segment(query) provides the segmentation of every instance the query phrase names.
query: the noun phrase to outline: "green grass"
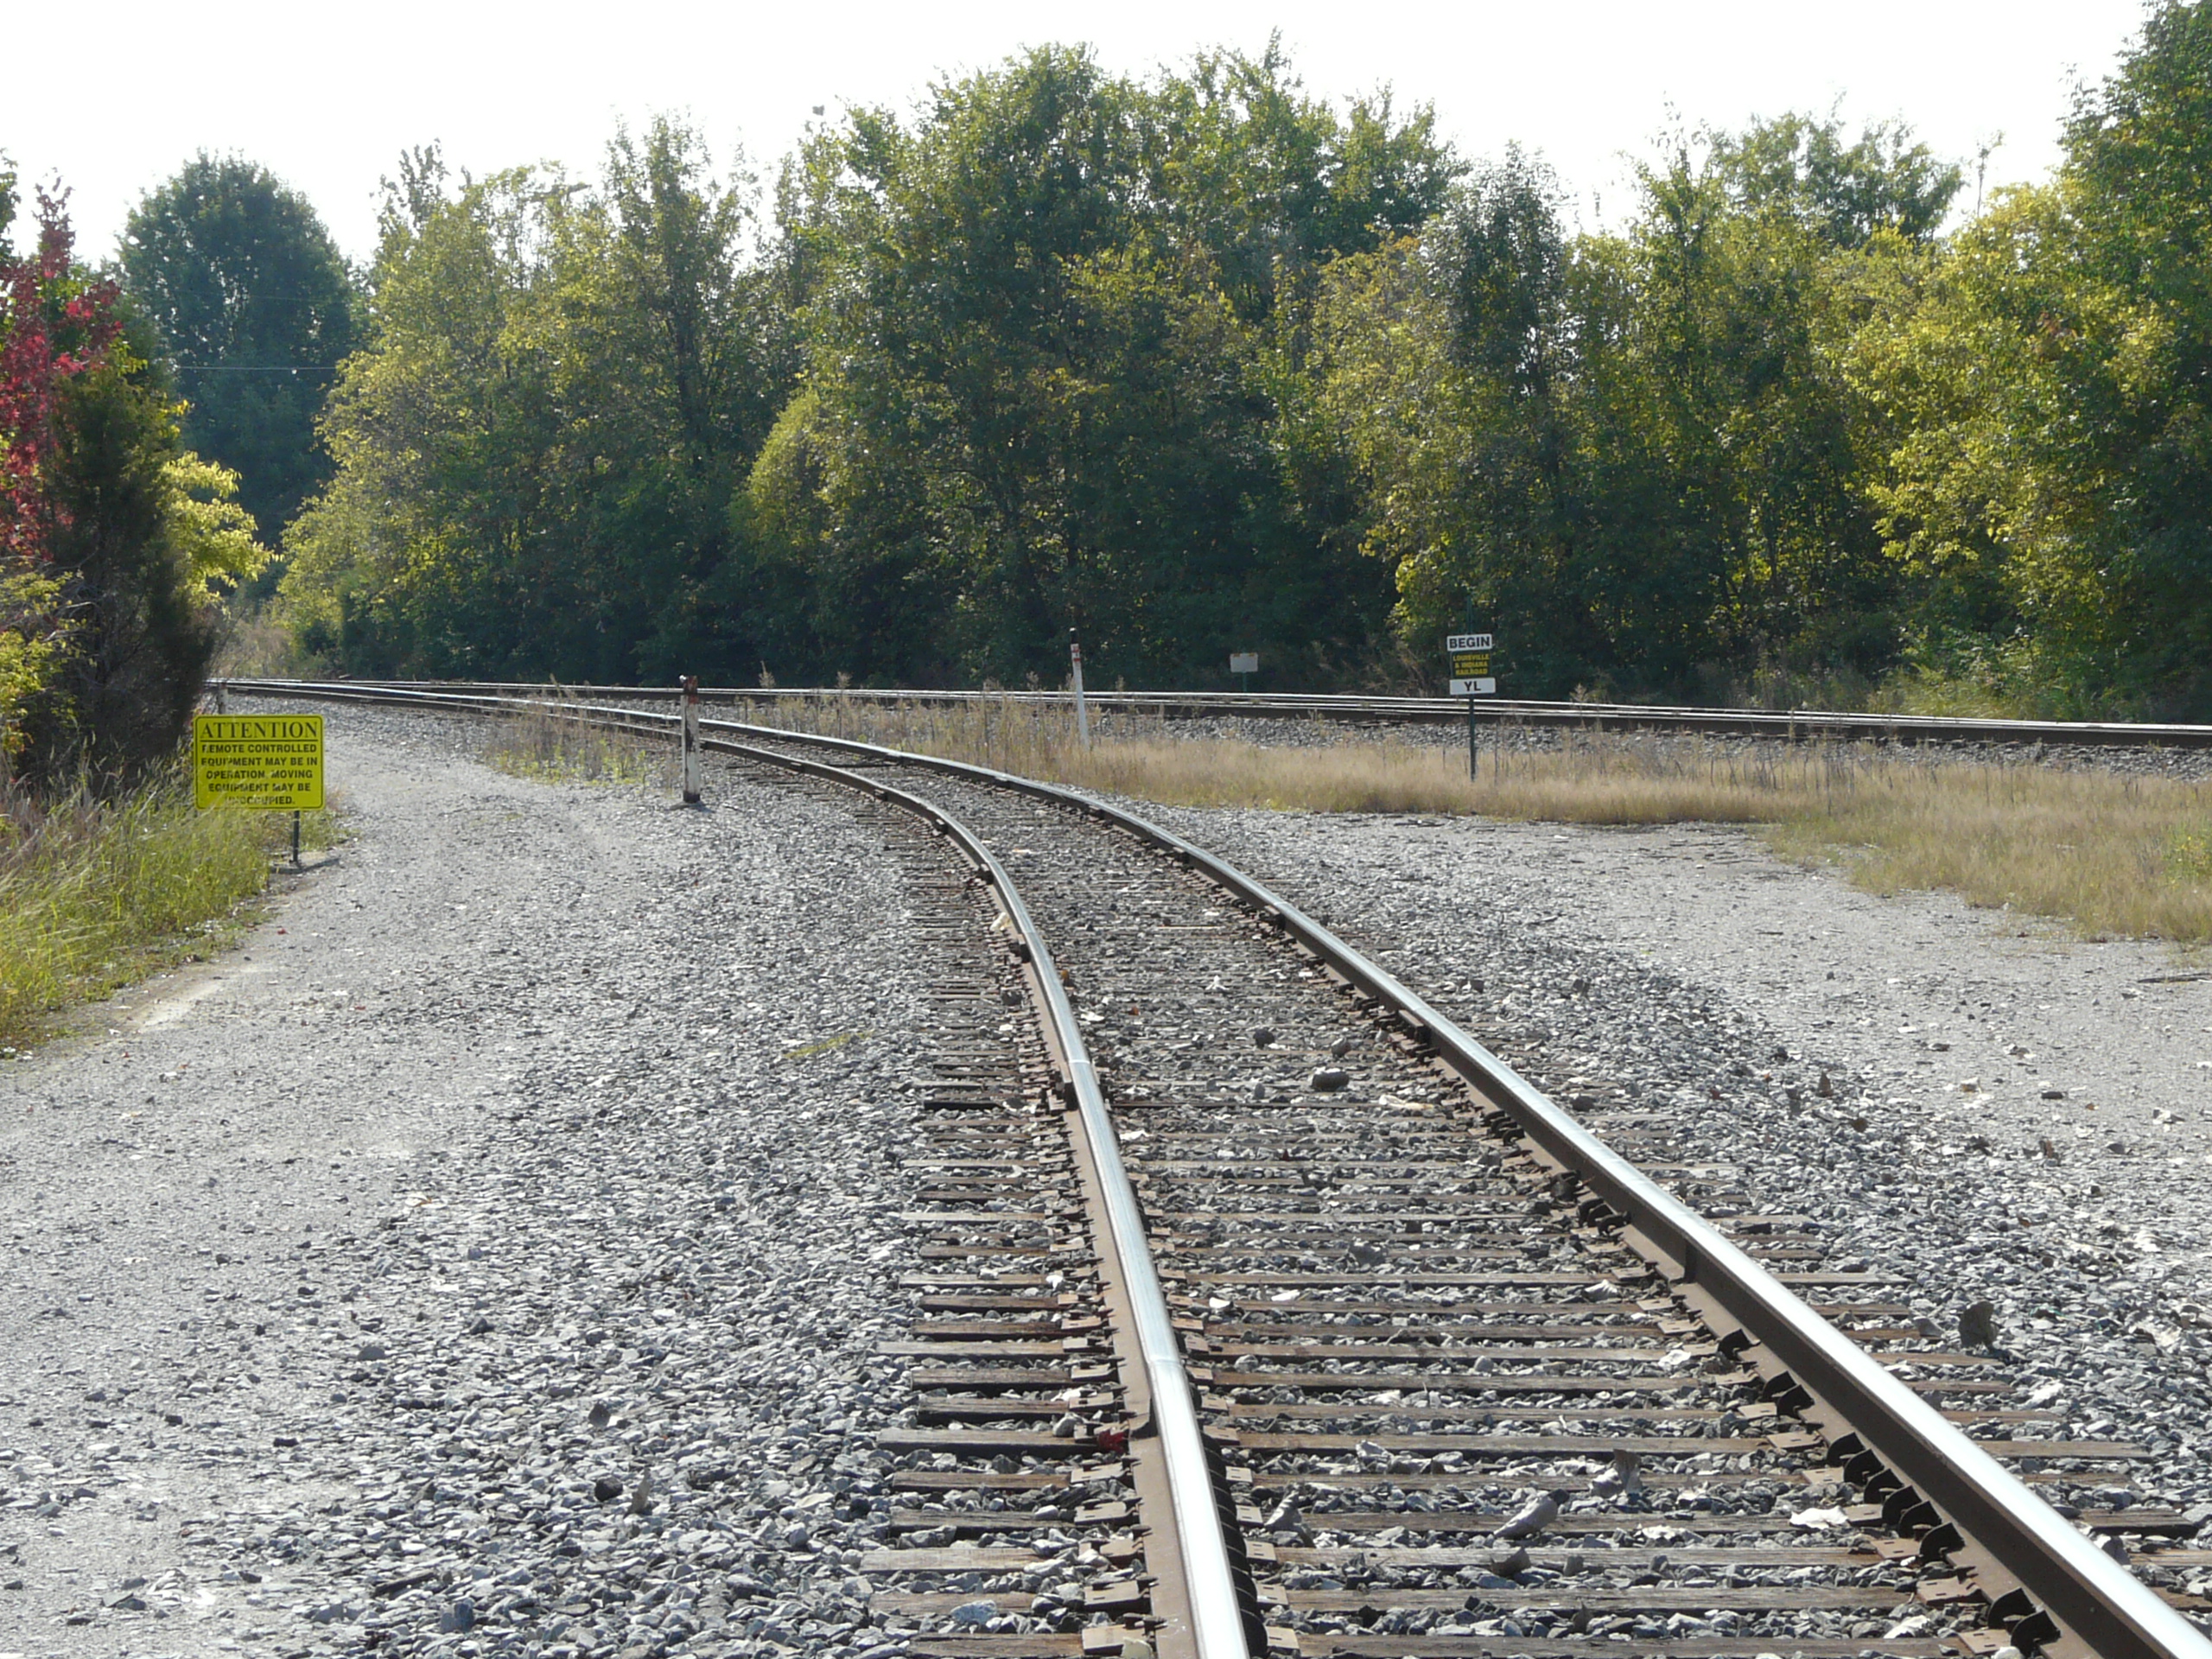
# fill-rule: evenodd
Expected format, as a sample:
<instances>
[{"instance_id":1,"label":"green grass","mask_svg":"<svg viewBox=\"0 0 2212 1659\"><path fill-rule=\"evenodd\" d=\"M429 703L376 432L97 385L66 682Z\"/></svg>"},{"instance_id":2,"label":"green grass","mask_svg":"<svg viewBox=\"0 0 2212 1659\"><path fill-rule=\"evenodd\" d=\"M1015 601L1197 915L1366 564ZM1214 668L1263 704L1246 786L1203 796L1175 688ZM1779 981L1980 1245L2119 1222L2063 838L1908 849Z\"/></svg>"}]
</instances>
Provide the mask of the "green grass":
<instances>
[{"instance_id":1,"label":"green grass","mask_svg":"<svg viewBox=\"0 0 2212 1659\"><path fill-rule=\"evenodd\" d=\"M863 1039L873 1034L868 1032L862 1031L842 1033L783 1051L779 1058L788 1059L808 1058L834 1051L856 1040Z\"/></svg>"},{"instance_id":2,"label":"green grass","mask_svg":"<svg viewBox=\"0 0 2212 1659\"><path fill-rule=\"evenodd\" d=\"M72 1011L156 971L210 955L236 936L248 903L267 886L274 855L289 853L289 818L229 808L195 811L188 778L172 773L109 802L82 791L41 802L19 791L0 791L0 1051L19 1050L61 1030ZM334 837L330 813L307 814L305 844L327 847Z\"/></svg>"}]
</instances>

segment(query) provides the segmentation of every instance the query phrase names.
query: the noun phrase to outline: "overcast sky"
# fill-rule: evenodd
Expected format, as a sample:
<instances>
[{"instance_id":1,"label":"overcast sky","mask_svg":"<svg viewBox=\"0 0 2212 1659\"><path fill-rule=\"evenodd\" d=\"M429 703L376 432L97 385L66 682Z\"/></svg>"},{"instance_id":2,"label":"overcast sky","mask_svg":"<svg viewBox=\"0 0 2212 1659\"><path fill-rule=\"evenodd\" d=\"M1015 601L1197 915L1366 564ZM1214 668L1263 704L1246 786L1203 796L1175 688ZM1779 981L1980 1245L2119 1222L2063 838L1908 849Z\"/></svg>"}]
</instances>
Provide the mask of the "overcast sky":
<instances>
[{"instance_id":1,"label":"overcast sky","mask_svg":"<svg viewBox=\"0 0 2212 1659\"><path fill-rule=\"evenodd\" d=\"M1850 122L1904 116L1941 152L1965 160L2000 133L1989 183L2039 178L2056 158L2056 132L2076 82L2101 79L2142 21L2140 0L1873 0L1815 7L1771 0L1607 0L1549 5L1477 0L1431 7L1292 0L1126 0L1084 8L988 3L683 4L666 0L489 5L481 0L388 0L360 8L225 0L194 6L116 0L100 8L99 66L16 65L0 80L0 144L27 182L57 174L70 189L83 253L105 256L132 204L198 149L241 151L307 193L351 257L371 251L378 183L403 147L439 140L453 164L480 172L544 159L589 172L618 121L687 112L724 157L739 145L766 173L822 105L832 119L847 104L911 105L932 79L993 64L1027 45L1084 40L1114 68L1142 73L1214 44L1257 52L1277 29L1310 92L1336 97L1389 85L1402 105L1432 102L1446 134L1469 156L1494 154L1512 140L1541 151L1582 205L1611 219L1624 200L1623 155L1644 152L1671 119L1727 126L1791 109L1841 109Z\"/></svg>"}]
</instances>

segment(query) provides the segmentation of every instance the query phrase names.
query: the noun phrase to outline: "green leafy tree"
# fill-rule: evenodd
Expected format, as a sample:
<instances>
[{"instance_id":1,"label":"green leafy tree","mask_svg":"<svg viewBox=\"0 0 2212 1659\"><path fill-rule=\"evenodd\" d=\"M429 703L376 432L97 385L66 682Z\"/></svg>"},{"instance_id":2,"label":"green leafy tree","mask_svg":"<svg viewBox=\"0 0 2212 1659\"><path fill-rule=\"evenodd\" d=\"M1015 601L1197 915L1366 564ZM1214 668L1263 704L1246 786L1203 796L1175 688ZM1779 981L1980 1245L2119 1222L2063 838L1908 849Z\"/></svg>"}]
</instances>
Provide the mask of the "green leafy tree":
<instances>
[{"instance_id":1,"label":"green leafy tree","mask_svg":"<svg viewBox=\"0 0 2212 1659\"><path fill-rule=\"evenodd\" d=\"M357 670L629 676L678 671L922 679L1059 674L1070 626L1105 674L1217 678L1227 648L1258 645L1294 674L1340 676L1374 653L1389 603L1388 584L1343 534L1301 358L1316 273L1432 212L1454 168L1424 111L1400 118L1380 97L1338 112L1302 92L1275 50L1256 61L1224 54L1147 82L1107 75L1083 52L1049 48L937 89L916 119L866 110L813 137L780 175L773 237L757 235L750 180L715 181L695 138L666 123L617 142L594 184L533 170L452 181L434 149L410 153L391 188L371 289L372 345L348 361L323 428L338 470L291 528L282 607L303 648Z\"/></svg>"},{"instance_id":2,"label":"green leafy tree","mask_svg":"<svg viewBox=\"0 0 2212 1659\"><path fill-rule=\"evenodd\" d=\"M1835 248L1862 249L1884 231L1923 245L1935 238L1962 184L1961 168L1936 156L1902 121L1872 124L1849 143L1840 119L1791 113L1772 121L1755 124L1739 134L1708 132L1713 175L1736 204L1754 213L1783 215Z\"/></svg>"},{"instance_id":3,"label":"green leafy tree","mask_svg":"<svg viewBox=\"0 0 2212 1659\"><path fill-rule=\"evenodd\" d=\"M2212 702L2212 14L2201 3L2165 3L2154 10L2114 76L2082 92L2067 132L2065 162L2048 185L2009 193L1959 235L1941 268L1894 294L1861 336L1858 370L1871 391L1899 411L1898 429L1878 492L1892 555L1929 584L1925 666L1980 677L2016 701L2066 710L2206 713Z\"/></svg>"},{"instance_id":4,"label":"green leafy tree","mask_svg":"<svg viewBox=\"0 0 2212 1659\"><path fill-rule=\"evenodd\" d=\"M640 137L618 137L596 187L526 168L452 187L435 151L413 152L390 188L372 298L374 346L348 360L325 423L338 473L294 525L281 607L306 650L381 671L628 678L751 669L759 658L734 506L786 388L790 350L766 272L747 263L750 182L718 181L695 134L664 121Z\"/></svg>"},{"instance_id":5,"label":"green leafy tree","mask_svg":"<svg viewBox=\"0 0 2212 1659\"><path fill-rule=\"evenodd\" d=\"M826 571L866 619L883 606L937 623L907 628L908 644L860 660L880 673L929 677L1060 675L1071 626L1103 672L1185 679L1214 677L1230 644L1257 645L1318 676L1372 652L1388 593L1286 485L1284 410L1303 404L1298 360L1303 293L1326 259L1375 243L1434 204L1452 168L1422 113L1401 124L1378 99L1343 121L1300 92L1276 52L1256 62L1224 55L1149 84L1109 75L1084 51L1047 48L936 91L912 129L885 111L863 111L817 144L799 173L786 228L813 276L804 315L810 367L804 429L765 452L752 491L766 550L784 569ZM818 660L862 651L851 632L822 632Z\"/></svg>"},{"instance_id":6,"label":"green leafy tree","mask_svg":"<svg viewBox=\"0 0 2212 1659\"><path fill-rule=\"evenodd\" d=\"M1645 210L1625 238L1593 239L1588 251L1602 313L1616 326L1594 331L1604 474L1592 493L1605 505L1609 537L1641 555L1616 563L1645 572L1638 612L1611 625L1636 682L1717 698L1740 696L1760 669L1779 675L1882 671L1896 650L1891 581L1866 491L1872 411L1863 404L1844 367L1868 271L1910 246L1895 228L1879 228L1864 243L1837 235L1831 217L1785 194L1739 193L1728 146L1717 144L1700 166L1683 149L1643 174Z\"/></svg>"},{"instance_id":7,"label":"green leafy tree","mask_svg":"<svg viewBox=\"0 0 2212 1659\"><path fill-rule=\"evenodd\" d=\"M140 202L127 221L120 251L126 287L137 308L156 326L188 404L184 437L194 448L239 474L241 504L257 523L276 533L329 475L329 462L316 440L315 423L340 364L359 344L354 283L324 226L306 198L253 162L201 153Z\"/></svg>"},{"instance_id":8,"label":"green leafy tree","mask_svg":"<svg viewBox=\"0 0 2212 1659\"><path fill-rule=\"evenodd\" d=\"M1640 172L1638 212L1621 233L1569 238L1550 175L1518 152L1475 172L1415 240L1344 263L1329 274L1320 308L1326 407L1358 467L1365 544L1396 569L1401 634L1421 659L1471 603L1512 643L1506 660L1517 689L1557 696L1584 687L1668 696L1741 696L1758 681L1878 672L1896 652L1897 571L1885 557L1867 486L1884 430L1878 411L1848 373L1849 348L1883 272L1925 255L1928 229L1957 182L1894 127L1845 145L1834 125L1791 118L1740 135L1682 143Z\"/></svg>"},{"instance_id":9,"label":"green leafy tree","mask_svg":"<svg viewBox=\"0 0 2212 1659\"><path fill-rule=\"evenodd\" d=\"M1423 107L1400 119L1387 92L1351 100L1344 115L1306 92L1275 38L1256 59L1232 51L1201 53L1184 73L1165 76L1144 101L1147 182L1177 242L1210 255L1217 282L1246 323L1267 321L1282 298L1295 304L1309 297L1316 274L1333 258L1371 251L1418 229L1442 207L1460 165L1436 134L1433 112Z\"/></svg>"}]
</instances>

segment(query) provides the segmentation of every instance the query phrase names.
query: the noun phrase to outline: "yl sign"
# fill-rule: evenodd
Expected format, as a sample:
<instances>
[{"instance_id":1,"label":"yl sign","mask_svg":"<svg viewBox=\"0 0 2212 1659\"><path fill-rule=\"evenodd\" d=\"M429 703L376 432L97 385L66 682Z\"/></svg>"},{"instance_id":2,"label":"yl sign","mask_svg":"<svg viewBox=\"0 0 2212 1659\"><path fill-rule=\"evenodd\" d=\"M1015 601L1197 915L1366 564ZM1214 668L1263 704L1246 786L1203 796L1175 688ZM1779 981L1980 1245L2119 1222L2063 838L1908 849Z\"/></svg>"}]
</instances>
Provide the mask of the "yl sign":
<instances>
[{"instance_id":1,"label":"yl sign","mask_svg":"<svg viewBox=\"0 0 2212 1659\"><path fill-rule=\"evenodd\" d=\"M1496 680L1491 676L1492 635L1489 633L1465 633L1447 636L1446 644L1450 669L1450 695L1453 696L1493 696L1496 692Z\"/></svg>"}]
</instances>

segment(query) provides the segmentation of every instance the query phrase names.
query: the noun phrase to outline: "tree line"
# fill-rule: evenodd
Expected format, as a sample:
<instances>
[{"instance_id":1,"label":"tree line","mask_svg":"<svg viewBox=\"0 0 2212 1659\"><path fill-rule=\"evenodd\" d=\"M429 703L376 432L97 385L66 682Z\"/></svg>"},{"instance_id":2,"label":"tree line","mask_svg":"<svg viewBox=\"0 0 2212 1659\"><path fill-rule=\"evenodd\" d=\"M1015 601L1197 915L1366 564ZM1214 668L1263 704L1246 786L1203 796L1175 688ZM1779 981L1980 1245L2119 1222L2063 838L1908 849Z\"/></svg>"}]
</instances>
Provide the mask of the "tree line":
<instances>
[{"instance_id":1,"label":"tree line","mask_svg":"<svg viewBox=\"0 0 2212 1659\"><path fill-rule=\"evenodd\" d=\"M1049 47L934 88L915 111L860 109L817 128L764 180L673 119L618 135L594 178L535 167L475 176L421 149L388 179L374 259L350 274L305 201L247 162L202 156L141 205L124 242L119 289L184 403L182 440L239 474L238 498L279 556L232 598L265 611L298 664L353 674L931 684L1058 681L1073 628L1094 677L1151 685L1226 684L1228 652L1255 649L1275 687L1432 684L1438 636L1470 620L1498 634L1506 688L1523 695L1969 706L2056 713L2212 714L2203 650L2212 626L2211 13L2166 0L2105 79L2078 92L2050 178L1966 203L1964 172L1899 125L1802 115L1670 136L1639 166L1616 223L1586 229L1540 157L1460 158L1424 110L1310 94L1280 52L1212 54L1149 78L1111 74L1084 49Z\"/></svg>"}]
</instances>

